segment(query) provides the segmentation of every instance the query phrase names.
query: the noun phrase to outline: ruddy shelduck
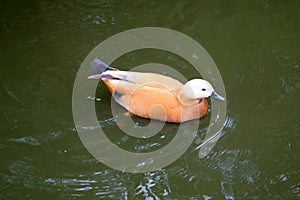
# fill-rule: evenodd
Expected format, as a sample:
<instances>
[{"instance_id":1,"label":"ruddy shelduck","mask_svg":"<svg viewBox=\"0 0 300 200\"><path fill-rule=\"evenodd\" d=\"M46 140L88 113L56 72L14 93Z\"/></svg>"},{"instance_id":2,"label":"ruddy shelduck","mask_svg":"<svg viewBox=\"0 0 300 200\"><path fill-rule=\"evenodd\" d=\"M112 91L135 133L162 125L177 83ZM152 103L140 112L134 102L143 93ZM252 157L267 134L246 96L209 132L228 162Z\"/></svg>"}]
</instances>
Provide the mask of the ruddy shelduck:
<instances>
[{"instance_id":1,"label":"ruddy shelduck","mask_svg":"<svg viewBox=\"0 0 300 200\"><path fill-rule=\"evenodd\" d=\"M178 123L200 118L207 114L208 104L206 98L212 98L223 101L225 98L215 92L212 86L208 81L201 79L193 79L184 84L177 80L170 77L155 73L149 73L126 71L122 71L111 67L96 58L92 63L92 67L97 74L87 77L90 79L102 79L108 88L116 102L117 102L131 113L144 118L149 118L164 121Z\"/></svg>"}]
</instances>

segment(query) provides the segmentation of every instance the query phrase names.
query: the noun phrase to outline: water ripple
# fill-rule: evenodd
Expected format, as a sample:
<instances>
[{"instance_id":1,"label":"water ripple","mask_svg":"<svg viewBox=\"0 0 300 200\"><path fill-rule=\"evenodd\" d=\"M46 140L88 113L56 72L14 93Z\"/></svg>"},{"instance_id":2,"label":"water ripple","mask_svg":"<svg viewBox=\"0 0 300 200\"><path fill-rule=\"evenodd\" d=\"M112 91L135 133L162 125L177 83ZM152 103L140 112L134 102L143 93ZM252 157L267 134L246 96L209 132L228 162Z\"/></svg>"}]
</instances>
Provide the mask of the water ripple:
<instances>
[{"instance_id":1,"label":"water ripple","mask_svg":"<svg viewBox=\"0 0 300 200\"><path fill-rule=\"evenodd\" d=\"M32 137L28 136L30 137L25 137L13 139L11 139L9 140L14 142L26 144L34 146L40 146L41 144L36 138Z\"/></svg>"}]
</instances>

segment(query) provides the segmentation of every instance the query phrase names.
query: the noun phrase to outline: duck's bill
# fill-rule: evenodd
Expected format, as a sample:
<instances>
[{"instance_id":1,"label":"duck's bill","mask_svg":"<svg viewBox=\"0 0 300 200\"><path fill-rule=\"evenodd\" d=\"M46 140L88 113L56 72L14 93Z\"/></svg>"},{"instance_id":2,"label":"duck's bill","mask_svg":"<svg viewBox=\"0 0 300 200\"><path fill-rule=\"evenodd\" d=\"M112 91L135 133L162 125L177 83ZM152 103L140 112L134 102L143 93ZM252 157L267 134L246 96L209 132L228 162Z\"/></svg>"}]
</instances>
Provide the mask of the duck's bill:
<instances>
[{"instance_id":1,"label":"duck's bill","mask_svg":"<svg viewBox=\"0 0 300 200\"><path fill-rule=\"evenodd\" d=\"M218 100L223 101L226 99L217 93L215 92L214 91L210 97L211 98Z\"/></svg>"},{"instance_id":2,"label":"duck's bill","mask_svg":"<svg viewBox=\"0 0 300 200\"><path fill-rule=\"evenodd\" d=\"M101 79L102 78L101 74L98 74L90 76L89 75L88 79Z\"/></svg>"}]
</instances>

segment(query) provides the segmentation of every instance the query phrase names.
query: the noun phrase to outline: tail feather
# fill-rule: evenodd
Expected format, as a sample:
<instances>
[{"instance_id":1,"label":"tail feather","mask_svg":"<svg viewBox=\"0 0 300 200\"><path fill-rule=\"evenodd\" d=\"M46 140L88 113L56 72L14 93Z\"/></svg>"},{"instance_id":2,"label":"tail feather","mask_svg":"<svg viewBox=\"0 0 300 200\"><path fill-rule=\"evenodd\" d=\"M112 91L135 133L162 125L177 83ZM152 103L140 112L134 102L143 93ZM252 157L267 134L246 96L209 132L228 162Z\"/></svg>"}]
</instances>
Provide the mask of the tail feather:
<instances>
[{"instance_id":1,"label":"tail feather","mask_svg":"<svg viewBox=\"0 0 300 200\"><path fill-rule=\"evenodd\" d=\"M96 58L96 60L95 58L91 64L92 68L97 74L101 74L106 71L108 70L112 70L115 69L111 67L103 62Z\"/></svg>"},{"instance_id":2,"label":"tail feather","mask_svg":"<svg viewBox=\"0 0 300 200\"><path fill-rule=\"evenodd\" d=\"M127 72L123 71L119 71L118 69L110 67L110 66L96 58L96 60L95 58L91 64L93 70L98 74L87 77L90 79L101 79L116 80L125 81L133 83L136 83L133 81L128 77L127 76ZM105 71L109 71L110 72L108 72Z\"/></svg>"},{"instance_id":3,"label":"tail feather","mask_svg":"<svg viewBox=\"0 0 300 200\"><path fill-rule=\"evenodd\" d=\"M114 67L112 71L104 72L100 74L93 75L88 77L88 79L100 79L117 80L124 81L132 83L136 83L129 77L131 76L127 76L127 72L123 71L116 71L115 72Z\"/></svg>"}]
</instances>

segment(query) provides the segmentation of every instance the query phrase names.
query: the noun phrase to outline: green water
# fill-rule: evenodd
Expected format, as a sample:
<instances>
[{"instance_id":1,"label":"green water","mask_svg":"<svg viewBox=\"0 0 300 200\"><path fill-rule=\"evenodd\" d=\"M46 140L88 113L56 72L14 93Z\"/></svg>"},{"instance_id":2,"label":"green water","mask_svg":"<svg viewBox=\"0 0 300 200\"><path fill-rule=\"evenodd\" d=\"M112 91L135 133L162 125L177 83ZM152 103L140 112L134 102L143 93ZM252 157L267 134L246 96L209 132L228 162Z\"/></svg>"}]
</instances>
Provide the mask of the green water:
<instances>
[{"instance_id":1,"label":"green water","mask_svg":"<svg viewBox=\"0 0 300 200\"><path fill-rule=\"evenodd\" d=\"M296 199L300 197L300 138L299 134L300 114L299 104L300 96L300 26L299 1L106 1L40 1L9 1L0 3L0 41L1 46L0 101L0 160L0 199L177 199ZM202 159L197 156L197 144L192 144L188 151L170 166L154 172L142 174L123 173L112 169L100 163L85 149L76 131L72 115L72 90L77 71L88 53L103 40L125 30L146 26L163 27L181 32L193 38L205 48L218 66L226 88L228 108L224 133L208 156ZM109 92L105 89L97 94L102 100L95 103L101 108L97 113L100 120L109 119L101 123L112 140L124 148L147 147L147 142L129 140L117 134L116 126L111 117ZM144 62L159 62L170 55L148 52L131 54L115 63L131 67ZM187 64L172 55L168 63L178 71L184 71L192 78L194 71L189 73ZM172 140L172 127L164 129L161 143L157 140L158 146ZM208 119L204 118L203 130ZM200 128L198 135L203 134Z\"/></svg>"}]
</instances>

